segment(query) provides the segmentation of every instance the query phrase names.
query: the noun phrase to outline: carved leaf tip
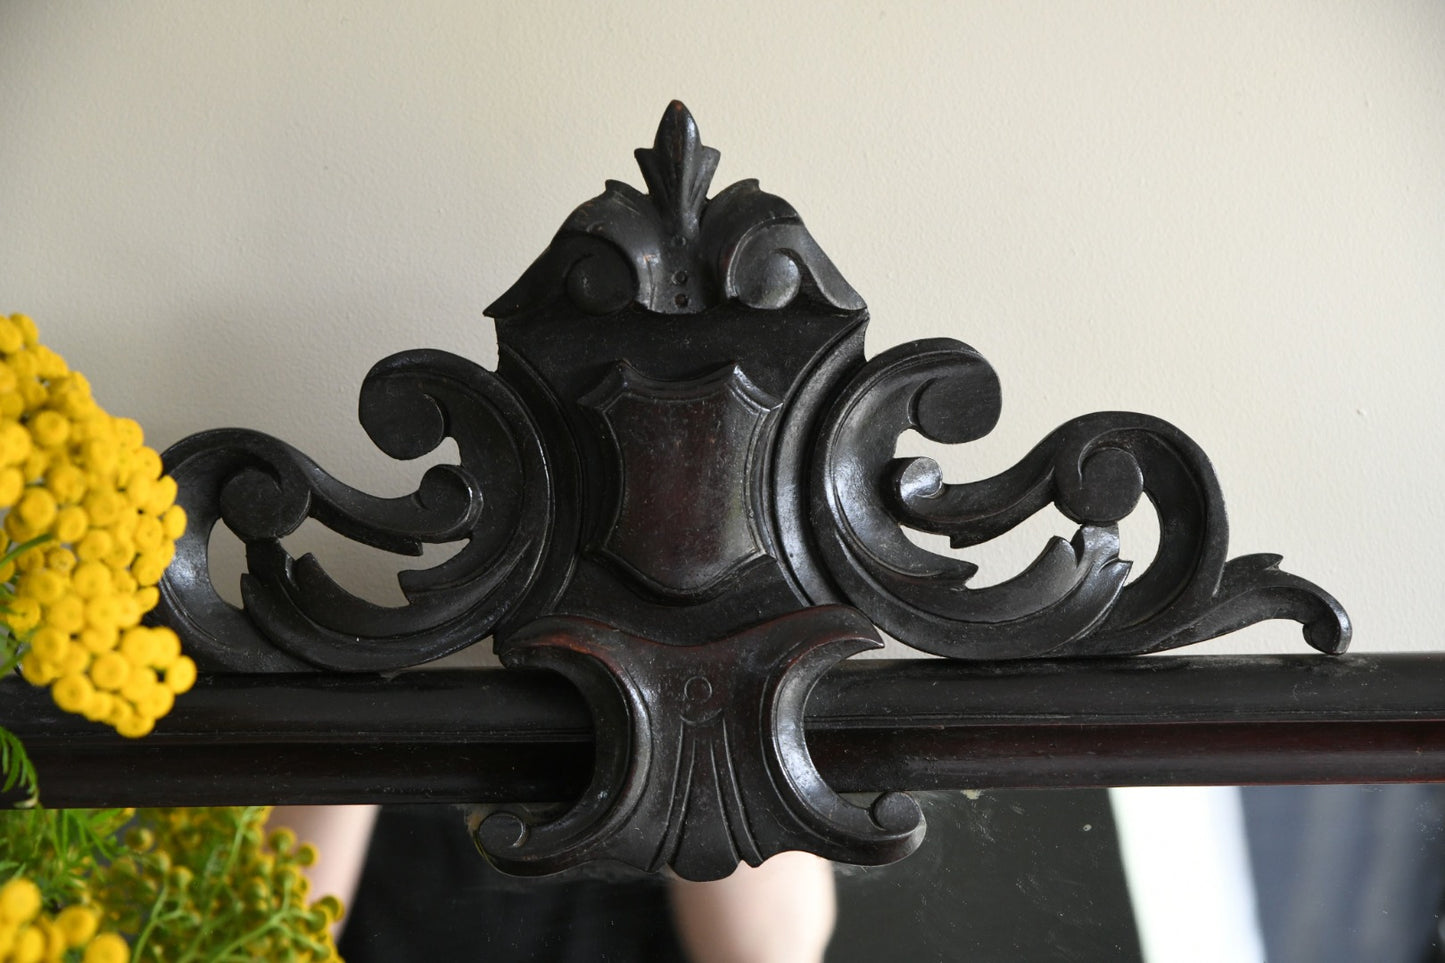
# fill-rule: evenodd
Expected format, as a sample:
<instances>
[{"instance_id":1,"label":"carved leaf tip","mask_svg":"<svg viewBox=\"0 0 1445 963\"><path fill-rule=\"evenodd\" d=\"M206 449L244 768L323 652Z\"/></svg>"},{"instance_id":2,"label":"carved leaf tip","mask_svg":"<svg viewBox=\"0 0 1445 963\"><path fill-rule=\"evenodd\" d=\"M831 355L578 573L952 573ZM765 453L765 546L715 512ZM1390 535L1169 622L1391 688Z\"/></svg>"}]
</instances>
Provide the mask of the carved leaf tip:
<instances>
[{"instance_id":1,"label":"carved leaf tip","mask_svg":"<svg viewBox=\"0 0 1445 963\"><path fill-rule=\"evenodd\" d=\"M706 200L706 193L720 157L719 151L702 145L696 122L688 109L679 101L673 100L664 112L652 148L637 148L635 155L655 206L677 234L689 237L696 235L702 207Z\"/></svg>"}]
</instances>

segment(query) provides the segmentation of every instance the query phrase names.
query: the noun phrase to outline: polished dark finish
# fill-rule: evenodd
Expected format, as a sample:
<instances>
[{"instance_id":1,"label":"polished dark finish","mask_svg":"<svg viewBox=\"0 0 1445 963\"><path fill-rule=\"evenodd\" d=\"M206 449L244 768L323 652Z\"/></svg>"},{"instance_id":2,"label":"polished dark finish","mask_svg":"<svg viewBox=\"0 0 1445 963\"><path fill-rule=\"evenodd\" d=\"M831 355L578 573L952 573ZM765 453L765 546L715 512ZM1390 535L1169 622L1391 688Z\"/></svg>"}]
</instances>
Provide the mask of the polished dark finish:
<instances>
[{"instance_id":1,"label":"polished dark finish","mask_svg":"<svg viewBox=\"0 0 1445 963\"><path fill-rule=\"evenodd\" d=\"M550 874L587 860L606 858L654 872L668 865L686 879L716 879L730 875L741 861L756 865L775 853L796 849L867 865L891 862L912 852L923 838L923 816L914 800L902 793L883 793L866 810L846 801L830 788L814 767L804 733L803 707L818 677L847 656L883 646L871 624L853 609L837 606L803 610L735 635L697 646L671 646L620 632L598 622L558 617L540 620L506 640L500 650L507 665L552 669L572 680L588 703L598 731L609 735L597 742L592 781L572 808L549 822L531 824L509 810L489 815L476 830L479 845L503 871L528 875Z\"/></svg>"},{"instance_id":2,"label":"polished dark finish","mask_svg":"<svg viewBox=\"0 0 1445 963\"><path fill-rule=\"evenodd\" d=\"M815 523L828 570L842 585L844 594L888 632L914 648L956 658L1014 658L1142 654L1203 641L1270 617L1301 620L1308 643L1326 653L1345 651L1351 626L1341 606L1321 588L1277 568L1278 555L1252 555L1227 561L1227 524L1221 490L1203 450L1177 428L1157 418L1125 412L1096 413L1073 419L1049 435L1015 466L991 478L965 484L944 484L938 464L929 458L893 459L895 440L910 428L939 443L963 443L983 437L995 426L1002 406L998 378L985 360L970 346L942 338L895 347L858 369L833 405L825 425L814 475ZM904 535L904 527L948 536L955 550L976 545L1002 534L1050 504L1081 526L1071 541L1055 538L1026 572L988 588L969 589L976 565L919 548ZM1130 563L1120 559L1117 522L1135 510L1141 495L1147 495L1159 516L1160 543L1150 567L1126 587Z\"/></svg>"},{"instance_id":3,"label":"polished dark finish","mask_svg":"<svg viewBox=\"0 0 1445 963\"><path fill-rule=\"evenodd\" d=\"M345 487L285 444L250 431L213 432L185 440L166 455L194 524L162 586L161 620L177 625L207 668L243 670L387 670L424 662L497 632L502 638L551 613L573 614L669 644L702 644L811 605L847 602L908 646L956 658L983 659L1140 654L1190 644L1266 618L1296 618L1315 649L1338 654L1350 641L1349 619L1334 598L1261 554L1228 560L1224 498L1204 451L1175 426L1146 415L1107 411L1072 419L997 477L950 485L930 458L894 459L896 440L909 429L946 444L973 441L990 432L1001 414L1000 380L974 348L945 338L913 342L864 361L865 309L786 204L745 182L706 198L718 152L703 146L687 109L675 103L666 111L653 148L637 152L650 194L619 184L577 210L515 288L493 305L502 357L497 375L443 352L412 351L380 363L363 384L361 418L377 444L398 458L418 457L451 435L461 448L460 465L433 467L413 497L381 500ZM423 543L467 539L464 551L435 569L400 576L409 605L390 610L346 594L310 557L292 560L278 542L308 517L378 548L417 553ZM946 535L959 550L993 539L1050 504L1081 525L1072 541L1053 539L1029 569L995 586L969 588L975 565L915 546L905 528ZM221 601L209 583L205 547L218 519L247 543L244 614ZM1148 569L1128 585L1116 527L1143 495L1160 515L1160 546Z\"/></svg>"},{"instance_id":4,"label":"polished dark finish","mask_svg":"<svg viewBox=\"0 0 1445 963\"><path fill-rule=\"evenodd\" d=\"M610 460L603 472L614 484L612 517L603 523L599 544L590 552L619 566L646 590L682 602L701 601L714 595L749 566L768 557L768 548L760 535L765 480L767 425L780 403L754 385L735 363L690 381L655 381L622 360L593 392L579 400L581 405L596 412ZM707 450L718 453L706 471L699 471L692 457Z\"/></svg>"},{"instance_id":5,"label":"polished dark finish","mask_svg":"<svg viewBox=\"0 0 1445 963\"><path fill-rule=\"evenodd\" d=\"M1445 781L1445 655L1165 657L987 664L926 660L847 661L821 677L805 707L806 748L822 779L837 792L1071 786ZM45 804L63 806L380 802L488 803L580 801L593 774L594 732L590 709L578 690L553 672L513 669L415 671L390 680L366 674L208 675L145 740L129 740L54 707L46 694L15 679L0 680L0 707L37 760Z\"/></svg>"},{"instance_id":6,"label":"polished dark finish","mask_svg":"<svg viewBox=\"0 0 1445 963\"><path fill-rule=\"evenodd\" d=\"M591 315L610 315L632 304L656 314L695 314L728 301L767 311L785 307L801 294L823 305L845 311L862 310L863 302L805 229L796 211L783 199L761 191L756 179L737 182L710 199L705 196L719 159L719 151L702 145L696 124L684 105L674 100L663 115L652 149L637 149L636 157L649 191L646 195L624 183L608 180L604 193L580 206L563 225L549 247L512 287L487 310L495 318L524 316L564 299L571 309Z\"/></svg>"},{"instance_id":7,"label":"polished dark finish","mask_svg":"<svg viewBox=\"0 0 1445 963\"><path fill-rule=\"evenodd\" d=\"M1155 717L1148 724L980 718L972 698L1030 674L995 667L996 660L1132 655L1182 646L1270 617L1300 620L1313 647L1337 654L1349 643L1350 623L1335 599L1262 554L1229 560L1223 496L1204 452L1176 427L1142 414L1102 413L1071 419L998 477L949 485L931 460L894 458L898 437L909 429L946 444L974 441L991 431L1002 409L998 377L974 349L950 339L917 341L865 359L866 308L787 203L746 180L706 197L718 160L682 104L672 103L639 163L648 193L614 181L569 217L540 257L486 313L496 319L500 360L495 374L443 351L409 351L381 362L362 383L360 419L380 449L413 459L454 438L459 464L430 468L414 495L379 499L344 485L284 442L237 428L189 437L165 455L192 523L163 582L158 620L174 626L207 671L278 674L210 681L214 699L234 684L262 698L299 687L320 701L372 690L378 697L341 725L374 735L388 697L427 683L297 679L293 672L395 672L492 637L506 666L552 670L577 687L599 739L585 737L575 701L545 689L559 716L531 718L508 738L462 736L479 704L454 705L437 731L410 720L382 740L301 727L300 746L348 748L310 769L285 769L309 753L268 755L274 728L228 730L225 712L208 717L214 751L237 766L198 787L198 746L169 723L144 747L178 778L170 790L238 802L252 786L290 799L453 798L476 803L571 798L566 811L539 815L513 807L477 817L477 842L507 872L550 873L595 858L711 879L789 848L867 864L901 858L921 841L919 807L895 789L993 785L1025 776L1039 785L1149 776L1089 741L1104 731L1138 759L1170 759L1158 780L1208 776L1177 736L1241 757L1270 741L1234 720ZM290 558L280 541L309 517L356 541L406 555L432 543L465 542L446 563L398 576L407 604L390 609L347 594L312 557ZM962 550L998 536L1051 504L1080 525L1071 542L1056 538L1026 571L993 587L970 588L973 564L916 547L905 529L947 535ZM984 665L837 669L835 686L883 685L843 720L817 708L839 698L823 685L805 731L804 708L816 683L848 655L880 645L875 624L910 647ZM1147 497L1160 517L1160 546L1149 568L1127 585L1116 523ZM222 601L209 580L207 545L221 521L247 546L241 609ZM962 686L968 698L947 697L920 727L908 706ZM840 798L843 790L883 791L868 808ZM533 757L567 772L549 785ZM445 753L483 771L460 778ZM591 751L591 778L578 779L578 754ZM39 753L85 753L42 741ZM481 674L474 685L498 692L494 675Z\"/></svg>"},{"instance_id":8,"label":"polished dark finish","mask_svg":"<svg viewBox=\"0 0 1445 963\"><path fill-rule=\"evenodd\" d=\"M166 470L175 477L189 523L161 586L156 619L177 629L188 652L202 668L215 671L384 670L429 661L483 639L532 581L553 509L548 469L534 422L513 391L490 371L446 352L417 349L378 362L362 383L360 421L378 447L395 458L419 458L451 436L459 446L459 464L430 467L415 494L383 499L343 485L291 446L258 432L236 429L205 432L182 440L165 453ZM335 584L312 555L293 560L280 543L309 517L355 541L400 554L420 556L423 545L468 540L465 549L433 569L401 572L397 578L409 604L399 608L385 608L354 596ZM221 599L210 582L208 548L212 529L219 520L245 542L248 571L242 578L243 612Z\"/></svg>"}]
</instances>

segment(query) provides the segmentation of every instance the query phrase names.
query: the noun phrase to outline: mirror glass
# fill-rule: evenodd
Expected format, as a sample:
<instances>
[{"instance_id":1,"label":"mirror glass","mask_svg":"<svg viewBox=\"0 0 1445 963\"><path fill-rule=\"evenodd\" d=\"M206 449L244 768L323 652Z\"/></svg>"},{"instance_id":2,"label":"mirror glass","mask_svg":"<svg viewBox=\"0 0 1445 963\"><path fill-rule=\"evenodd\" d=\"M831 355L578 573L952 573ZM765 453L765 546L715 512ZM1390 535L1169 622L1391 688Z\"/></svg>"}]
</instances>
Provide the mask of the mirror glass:
<instances>
[{"instance_id":1,"label":"mirror glass","mask_svg":"<svg viewBox=\"0 0 1445 963\"><path fill-rule=\"evenodd\" d=\"M827 963L904 959L1057 963L1062 960L1167 963L1268 960L1272 963L1433 963L1444 959L1439 921L1445 884L1445 785L1288 786L915 793L928 816L928 836L920 850L900 863L879 868L834 867L838 917L827 951ZM513 880L496 873L459 838L459 816L453 808L421 806L384 810L341 949L352 963L424 953L427 959L504 961L624 959L683 960L673 929L667 882L618 869L590 869L541 880Z\"/></svg>"}]
</instances>

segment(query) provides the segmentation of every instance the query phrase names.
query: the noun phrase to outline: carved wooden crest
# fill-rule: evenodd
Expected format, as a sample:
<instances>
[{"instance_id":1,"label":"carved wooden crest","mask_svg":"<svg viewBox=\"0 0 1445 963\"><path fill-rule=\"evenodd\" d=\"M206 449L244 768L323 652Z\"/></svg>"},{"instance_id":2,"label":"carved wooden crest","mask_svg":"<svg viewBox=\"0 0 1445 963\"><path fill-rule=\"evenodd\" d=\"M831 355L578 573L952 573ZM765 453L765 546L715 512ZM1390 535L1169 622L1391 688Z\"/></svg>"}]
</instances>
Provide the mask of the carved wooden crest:
<instances>
[{"instance_id":1,"label":"carved wooden crest","mask_svg":"<svg viewBox=\"0 0 1445 963\"><path fill-rule=\"evenodd\" d=\"M540 257L488 311L497 321L501 357L496 373L441 351L409 351L379 363L362 385L361 420L379 447L398 458L418 457L453 437L459 464L430 469L414 495L380 499L344 485L280 440L237 429L192 436L166 454L192 525L162 586L162 615L210 672L397 671L494 636L505 665L558 671L581 691L594 717L598 746L591 783L566 813L543 822L509 809L479 819L475 838L488 856L513 873L548 873L597 857L709 879L791 848L869 864L902 858L922 840L922 815L908 796L886 792L865 809L842 799L820 776L803 735L803 708L815 683L842 658L880 644L875 625L915 649L966 660L1141 654L1191 644L1266 618L1298 619L1315 649L1342 652L1351 632L1343 608L1319 587L1279 569L1277 555L1228 556L1223 496L1204 452L1178 428L1150 416L1110 411L1069 419L999 476L950 484L930 459L895 459L896 438L912 429L938 442L967 443L990 432L1001 412L998 376L976 350L951 339L920 340L865 359L866 308L787 204L747 180L706 197L718 152L702 145L692 117L676 102L665 113L653 147L637 152L649 193L615 182L572 214ZM309 516L359 542L412 555L426 543L466 541L463 551L434 568L400 574L406 605L384 608L349 595L311 557L291 558L279 542ZM918 548L904 529L943 534L961 551L1000 535L1051 503L1080 526L1071 540L1053 539L1025 571L992 587L973 588L970 562ZM217 521L247 543L243 608L222 602L209 581L207 547ZM1116 526L1144 496L1160 514L1160 547L1147 569L1128 584Z\"/></svg>"}]
</instances>

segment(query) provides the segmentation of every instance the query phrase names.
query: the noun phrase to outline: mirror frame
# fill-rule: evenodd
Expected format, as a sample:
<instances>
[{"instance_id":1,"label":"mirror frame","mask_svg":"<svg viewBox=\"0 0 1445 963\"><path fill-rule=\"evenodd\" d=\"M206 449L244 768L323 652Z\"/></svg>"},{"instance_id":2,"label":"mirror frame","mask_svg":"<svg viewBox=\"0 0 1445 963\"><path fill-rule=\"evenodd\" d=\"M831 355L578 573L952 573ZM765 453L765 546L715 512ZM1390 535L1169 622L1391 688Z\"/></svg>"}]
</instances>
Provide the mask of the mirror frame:
<instances>
[{"instance_id":1,"label":"mirror frame","mask_svg":"<svg viewBox=\"0 0 1445 963\"><path fill-rule=\"evenodd\" d=\"M707 197L718 156L677 101L638 158L648 192L615 182L572 214L537 261L492 307L502 356L495 373L442 351L409 351L380 361L363 382L359 417L377 446L396 458L415 458L455 439L459 464L432 467L412 496L380 499L344 485L283 441L240 428L206 432L178 442L164 457L191 524L164 579L156 619L175 628L204 675L148 739L133 743L60 711L18 679L0 680L0 722L27 742L51 806L420 803L471 803L475 842L505 872L539 876L598 858L710 880L788 849L866 865L902 859L923 841L924 817L907 790L1015 787L1445 780L1445 656L1343 656L1352 628L1340 603L1266 554L1229 559L1223 496L1205 453L1178 428L1151 416L1109 411L1070 419L999 476L965 484L947 484L932 459L894 457L897 438L910 429L941 443L967 443L988 434L999 417L999 378L976 350L947 338L916 341L865 359L866 307L786 202L746 180ZM292 559L280 542L309 517L363 544L417 556L425 544L464 542L461 552L432 568L398 575L408 604L387 609L345 593L310 555ZM976 566L917 546L908 532L946 535L956 550L989 541L1051 504L1080 527L1072 540L1054 539L1027 570L997 586L969 587ZM1199 642L1267 618L1295 619L1320 655L1135 658ZM241 607L222 600L211 581L208 546L219 522L247 545ZM1118 523L1147 497L1160 519L1160 549L1142 574L1118 557ZM491 637L505 668L398 673ZM883 645L881 631L937 659L848 659Z\"/></svg>"}]
</instances>

